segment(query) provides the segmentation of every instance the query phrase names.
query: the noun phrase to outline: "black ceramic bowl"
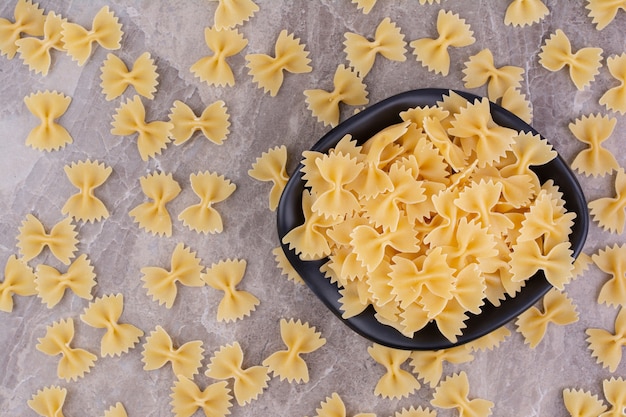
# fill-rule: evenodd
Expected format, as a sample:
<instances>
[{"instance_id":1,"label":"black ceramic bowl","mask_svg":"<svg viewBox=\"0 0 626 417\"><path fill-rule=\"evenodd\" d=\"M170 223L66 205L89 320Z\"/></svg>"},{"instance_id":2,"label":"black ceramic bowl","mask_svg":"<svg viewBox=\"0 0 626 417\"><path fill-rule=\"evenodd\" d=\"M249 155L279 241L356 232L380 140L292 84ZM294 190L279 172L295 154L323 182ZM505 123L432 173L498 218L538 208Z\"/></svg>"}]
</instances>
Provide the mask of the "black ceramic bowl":
<instances>
[{"instance_id":1,"label":"black ceramic bowl","mask_svg":"<svg viewBox=\"0 0 626 417\"><path fill-rule=\"evenodd\" d=\"M358 316L347 319L341 318L338 287L323 276L319 269L327 260L303 261L283 243L282 248L290 262L310 288L336 316L357 333L374 342L394 348L414 350L437 350L467 343L500 327L526 310L539 300L551 287L541 271L529 279L521 291L514 297L508 297L497 307L488 302L483 306L480 315L467 314L466 327L456 343L452 343L440 333L435 323L431 322L411 338L405 336L392 327L382 324L374 317L374 309L370 306ZM327 133L310 150L326 153L345 135L350 134L360 145L377 132L390 125L401 122L400 112L419 106L433 106L451 91L446 89L420 89L402 93L375 104L350 118ZM542 183L552 178L562 192L567 210L577 214L570 237L571 245L575 258L580 253L585 241L589 223L586 201L581 188L574 175L562 158L558 156L547 164L533 169ZM304 189L300 164L286 186L277 209L277 222L278 234L281 240L290 230L304 222L301 203ZM538 133L529 125L510 112L491 102L492 119L500 125L520 131ZM454 91L472 102L481 97L461 91Z\"/></svg>"}]
</instances>

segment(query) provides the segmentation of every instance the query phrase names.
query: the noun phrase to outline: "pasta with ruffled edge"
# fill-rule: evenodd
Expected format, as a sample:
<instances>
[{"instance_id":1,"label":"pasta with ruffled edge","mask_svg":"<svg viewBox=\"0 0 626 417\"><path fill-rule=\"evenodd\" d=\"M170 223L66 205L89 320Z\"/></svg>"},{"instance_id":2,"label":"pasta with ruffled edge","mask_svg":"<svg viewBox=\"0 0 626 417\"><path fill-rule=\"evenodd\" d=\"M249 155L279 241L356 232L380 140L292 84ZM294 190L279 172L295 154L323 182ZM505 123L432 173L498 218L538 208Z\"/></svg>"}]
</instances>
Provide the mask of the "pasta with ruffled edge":
<instances>
[{"instance_id":1,"label":"pasta with ruffled edge","mask_svg":"<svg viewBox=\"0 0 626 417\"><path fill-rule=\"evenodd\" d=\"M605 106L608 109L619 113L623 115L626 114L626 52L620 55L607 58L607 66L611 75L619 82L618 86L611 88L602 95L599 101L600 104Z\"/></svg>"},{"instance_id":2,"label":"pasta with ruffled edge","mask_svg":"<svg viewBox=\"0 0 626 417\"><path fill-rule=\"evenodd\" d=\"M121 402L117 402L114 406L109 407L105 412L103 417L127 417L127 413L122 403Z\"/></svg>"},{"instance_id":3,"label":"pasta with ruffled edge","mask_svg":"<svg viewBox=\"0 0 626 417\"><path fill-rule=\"evenodd\" d=\"M461 71L466 75L463 79L466 88L476 88L487 84L488 97L492 102L502 97L507 89L511 88L519 88L523 79L524 69L516 66L505 66L497 68L494 63L494 59L491 51L487 48L468 58L470 59L465 63L465 68Z\"/></svg>"},{"instance_id":4,"label":"pasta with ruffled edge","mask_svg":"<svg viewBox=\"0 0 626 417\"><path fill-rule=\"evenodd\" d=\"M364 14L368 15L375 5L377 1L378 0L352 0L351 3L357 5L357 9L361 11Z\"/></svg>"},{"instance_id":5,"label":"pasta with ruffled edge","mask_svg":"<svg viewBox=\"0 0 626 417\"><path fill-rule=\"evenodd\" d=\"M66 217L54 225L48 234L43 225L39 219L32 214L27 214L19 229L17 246L24 261L27 262L36 257L47 247L56 258L65 265L69 265L75 253L78 249L76 245L79 243L77 238L78 233L72 223L72 218Z\"/></svg>"},{"instance_id":6,"label":"pasta with ruffled edge","mask_svg":"<svg viewBox=\"0 0 626 417\"><path fill-rule=\"evenodd\" d=\"M601 0L587 0L587 4L585 7L589 12L588 16L592 18L592 23L596 25L596 30L602 30L614 20L619 10L626 11L626 1L622 0L607 1Z\"/></svg>"},{"instance_id":7,"label":"pasta with ruffled edge","mask_svg":"<svg viewBox=\"0 0 626 417\"><path fill-rule=\"evenodd\" d=\"M102 185L112 173L112 168L96 161L85 160L87 161L72 162L70 165L64 165L64 170L69 180L75 187L79 189L79 192L69 197L67 201L62 208L61 212L77 220L89 222L93 222L108 218L109 214L108 210L102 201L94 195L94 190Z\"/></svg>"},{"instance_id":8,"label":"pasta with ruffled edge","mask_svg":"<svg viewBox=\"0 0 626 417\"><path fill-rule=\"evenodd\" d=\"M549 10L541 0L512 0L510 4L508 5L505 13L504 22L507 26L522 27L539 22L549 14Z\"/></svg>"},{"instance_id":9,"label":"pasta with ruffled edge","mask_svg":"<svg viewBox=\"0 0 626 417\"><path fill-rule=\"evenodd\" d=\"M39 415L43 417L59 417L63 416L63 409L67 394L67 389L56 386L47 386L33 394L30 400L27 401L28 406Z\"/></svg>"},{"instance_id":10,"label":"pasta with ruffled edge","mask_svg":"<svg viewBox=\"0 0 626 417\"><path fill-rule=\"evenodd\" d=\"M571 417L596 417L602 414L607 408L603 401L599 399L597 395L593 395L587 391L571 389L564 389L562 394L563 396L563 401L564 405Z\"/></svg>"},{"instance_id":11,"label":"pasta with ruffled edge","mask_svg":"<svg viewBox=\"0 0 626 417\"><path fill-rule=\"evenodd\" d=\"M177 379L172 387L170 396L172 400L170 403L174 417L190 417L200 408L207 417L224 417L230 414L231 403L232 397L225 381L221 381L208 385L203 391L196 385L193 380L182 375L178 375Z\"/></svg>"},{"instance_id":12,"label":"pasta with ruffled edge","mask_svg":"<svg viewBox=\"0 0 626 417\"><path fill-rule=\"evenodd\" d=\"M346 408L344 403L340 396L335 392L333 392L330 397L326 397L326 399L320 403L320 407L316 409L316 417L347 417ZM354 417L376 417L375 413L359 413L354 415Z\"/></svg>"},{"instance_id":13,"label":"pasta with ruffled edge","mask_svg":"<svg viewBox=\"0 0 626 417\"><path fill-rule=\"evenodd\" d=\"M418 406L416 409L413 405L408 408L404 408L401 410L396 412L393 417L437 417L437 410L431 410L427 407ZM427 0L419 0L423 2Z\"/></svg>"},{"instance_id":14,"label":"pasta with ruffled edge","mask_svg":"<svg viewBox=\"0 0 626 417\"><path fill-rule=\"evenodd\" d=\"M32 37L24 38L16 40L15 44L22 60L29 68L29 70L33 71L37 74L41 73L43 76L47 76L51 65L51 49L66 52L61 39L62 33L62 25L68 20L52 11L46 15L43 30L43 39Z\"/></svg>"},{"instance_id":15,"label":"pasta with ruffled edge","mask_svg":"<svg viewBox=\"0 0 626 417\"><path fill-rule=\"evenodd\" d=\"M287 278L297 284L301 285L305 285L304 281L290 263L281 247L277 247L272 250L272 254L274 255L275 261L278 268L281 272L281 274L287 276Z\"/></svg>"},{"instance_id":16,"label":"pasta with ruffled edge","mask_svg":"<svg viewBox=\"0 0 626 417\"><path fill-rule=\"evenodd\" d=\"M0 311L8 312L12 312L14 307L13 295L26 296L37 295L37 290L35 284L35 274L28 264L12 254L8 259L5 265L3 281L0 284Z\"/></svg>"},{"instance_id":17,"label":"pasta with ruffled edge","mask_svg":"<svg viewBox=\"0 0 626 417\"><path fill-rule=\"evenodd\" d=\"M271 211L275 211L278 205L280 198L289 178L286 171L287 157L287 148L284 145L271 148L256 159L248 173L249 176L257 180L267 182L272 182L272 187L269 194L269 207Z\"/></svg>"},{"instance_id":18,"label":"pasta with ruffled edge","mask_svg":"<svg viewBox=\"0 0 626 417\"><path fill-rule=\"evenodd\" d=\"M161 326L157 325L154 331L147 337L143 346L142 357L142 361L144 365L143 369L147 371L159 369L170 362L174 375L191 378L197 373L202 364L204 348L202 348L203 342L200 340L190 341L185 343L176 349L170 336Z\"/></svg>"},{"instance_id":19,"label":"pasta with ruffled edge","mask_svg":"<svg viewBox=\"0 0 626 417\"><path fill-rule=\"evenodd\" d=\"M595 265L602 271L611 277L603 284L598 295L598 303L615 307L617 306L626 307L626 244L619 245L615 244L612 246L606 246L591 256Z\"/></svg>"},{"instance_id":20,"label":"pasta with ruffled edge","mask_svg":"<svg viewBox=\"0 0 626 417\"><path fill-rule=\"evenodd\" d=\"M611 407L609 410L599 416L601 417L608 417L619 416L626 407L626 379L613 377L603 381L603 390L605 398Z\"/></svg>"},{"instance_id":21,"label":"pasta with ruffled edge","mask_svg":"<svg viewBox=\"0 0 626 417\"><path fill-rule=\"evenodd\" d=\"M568 126L573 135L580 141L589 147L579 152L571 163L571 167L579 172L588 176L604 176L611 173L620 167L614 155L601 144L610 138L616 125L617 119L601 115L598 113L581 116Z\"/></svg>"},{"instance_id":22,"label":"pasta with ruffled edge","mask_svg":"<svg viewBox=\"0 0 626 417\"><path fill-rule=\"evenodd\" d=\"M440 382L443 372L443 363L447 362L455 364L467 363L475 359L468 344L455 347L433 351L415 351L410 354L410 364L415 374L432 388L435 388Z\"/></svg>"},{"instance_id":23,"label":"pasta with ruffled edge","mask_svg":"<svg viewBox=\"0 0 626 417\"><path fill-rule=\"evenodd\" d=\"M100 78L102 81L100 85L107 101L110 101L122 95L128 86L133 86L136 92L140 95L152 100L158 84L157 78L158 78L157 68L149 52L145 52L134 61L131 71L120 58L110 52L100 69L101 73Z\"/></svg>"},{"instance_id":24,"label":"pasta with ruffled edge","mask_svg":"<svg viewBox=\"0 0 626 417\"><path fill-rule=\"evenodd\" d=\"M170 237L172 233L172 223L170 215L166 208L166 204L173 200L180 193L181 189L178 183L173 178L171 173L169 174L160 172L149 174L140 178L140 184L143 192L151 201L142 203L131 210L129 214L140 227L155 235L163 235Z\"/></svg>"},{"instance_id":25,"label":"pasta with ruffled edge","mask_svg":"<svg viewBox=\"0 0 626 417\"><path fill-rule=\"evenodd\" d=\"M217 312L217 320L229 322L243 319L245 316L249 316L256 308L260 301L259 299L249 292L237 289L236 286L241 283L246 271L247 262L242 259L227 259L214 264L201 275L201 279L208 285L213 288L224 292L223 298L218 305Z\"/></svg>"},{"instance_id":26,"label":"pasta with ruffled edge","mask_svg":"<svg viewBox=\"0 0 626 417\"><path fill-rule=\"evenodd\" d=\"M588 202L588 207L591 215L594 221L598 222L599 226L612 233L622 233L626 224L626 174L623 168L619 168L615 177L614 183L615 197L602 197Z\"/></svg>"},{"instance_id":27,"label":"pasta with ruffled edge","mask_svg":"<svg viewBox=\"0 0 626 417\"><path fill-rule=\"evenodd\" d=\"M616 371L622 359L622 349L626 344L626 309L621 307L615 319L614 334L606 330L597 328L588 328L586 331L588 347L591 351L592 357L596 358L597 363L601 364L603 368L608 368L611 373Z\"/></svg>"},{"instance_id":28,"label":"pasta with ruffled edge","mask_svg":"<svg viewBox=\"0 0 626 417\"><path fill-rule=\"evenodd\" d=\"M39 91L24 98L24 102L29 111L40 120L40 124L31 130L26 139L26 145L41 151L51 151L60 149L73 142L73 139L69 132L61 125L56 122L67 110L72 100L70 97L56 91L51 91L47 90L43 92Z\"/></svg>"},{"instance_id":29,"label":"pasta with ruffled edge","mask_svg":"<svg viewBox=\"0 0 626 417\"><path fill-rule=\"evenodd\" d=\"M385 367L386 373L379 379L374 390L375 395L390 399L407 397L421 387L420 383L412 374L400 368L403 363L409 359L411 352L404 350L394 349L375 343L367 349L369 354L376 362Z\"/></svg>"},{"instance_id":30,"label":"pasta with ruffled edge","mask_svg":"<svg viewBox=\"0 0 626 417\"><path fill-rule=\"evenodd\" d=\"M248 42L237 30L233 29L204 28L205 43L214 54L210 56L203 57L197 61L190 67L190 71L198 78L211 86L233 86L235 82L234 74L225 58L238 54L247 46Z\"/></svg>"},{"instance_id":31,"label":"pasta with ruffled edge","mask_svg":"<svg viewBox=\"0 0 626 417\"><path fill-rule=\"evenodd\" d=\"M526 95L521 93L520 89L509 87L504 93L499 102L500 106L511 112L530 125L533 119L533 114L532 105L530 101L526 99Z\"/></svg>"},{"instance_id":32,"label":"pasta with ruffled edge","mask_svg":"<svg viewBox=\"0 0 626 417\"><path fill-rule=\"evenodd\" d=\"M252 0L209 0L212 1L220 1L214 13L214 23L216 28L221 29L232 28L236 26L241 25L249 20L259 10L259 6Z\"/></svg>"},{"instance_id":33,"label":"pasta with ruffled edge","mask_svg":"<svg viewBox=\"0 0 626 417\"><path fill-rule=\"evenodd\" d=\"M41 264L36 267L36 271L35 284L38 295L49 309L58 304L64 295L66 289L70 289L76 295L84 299L91 300L93 297L91 292L96 283L94 268L85 254L82 254L74 261L70 265L68 269L64 274L60 272L52 266Z\"/></svg>"},{"instance_id":34,"label":"pasta with ruffled edge","mask_svg":"<svg viewBox=\"0 0 626 417\"><path fill-rule=\"evenodd\" d=\"M13 59L18 50L18 46L16 43L20 38L21 34L24 33L33 36L43 36L46 16L44 15L44 11L37 3L33 3L32 0L17 0L15 4L14 13L14 23L5 18L0 18L0 56L6 56L9 60Z\"/></svg>"},{"instance_id":35,"label":"pasta with ruffled edge","mask_svg":"<svg viewBox=\"0 0 626 417\"><path fill-rule=\"evenodd\" d=\"M215 144L220 145L228 138L230 124L228 110L224 101L220 100L214 102L205 108L198 117L189 106L182 101L176 100L170 110L169 117L170 121L173 125L171 133L175 145L181 145L189 140L196 131L201 131L205 138Z\"/></svg>"},{"instance_id":36,"label":"pasta with ruffled edge","mask_svg":"<svg viewBox=\"0 0 626 417\"><path fill-rule=\"evenodd\" d=\"M488 400L480 398L469 399L469 395L470 387L467 375L463 370L460 373L456 373L442 381L436 389L430 402L433 406L445 409L457 409L460 416L469 415L477 417L487 417L491 414L494 403Z\"/></svg>"}]
</instances>

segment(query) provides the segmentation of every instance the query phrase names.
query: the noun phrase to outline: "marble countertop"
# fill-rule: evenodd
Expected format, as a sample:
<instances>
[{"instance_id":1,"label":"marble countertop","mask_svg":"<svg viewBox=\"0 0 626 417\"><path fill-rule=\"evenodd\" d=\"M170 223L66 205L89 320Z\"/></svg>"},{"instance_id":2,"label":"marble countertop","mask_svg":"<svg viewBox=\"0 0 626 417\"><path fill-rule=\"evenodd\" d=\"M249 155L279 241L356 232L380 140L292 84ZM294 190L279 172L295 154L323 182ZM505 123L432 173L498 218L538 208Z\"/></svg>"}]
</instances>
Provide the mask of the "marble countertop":
<instances>
[{"instance_id":1,"label":"marble countertop","mask_svg":"<svg viewBox=\"0 0 626 417\"><path fill-rule=\"evenodd\" d=\"M258 0L260 10L239 29L249 42L243 52L229 59L237 83L231 87L212 87L201 81L188 70L194 62L210 53L204 42L204 28L212 25L217 2L196 0L182 2L111 0L82 1L40 0L40 5L88 28L100 7L108 4L123 25L122 48L114 53L128 63L146 51L156 60L159 84L153 100L145 100L148 120L165 120L175 99L187 103L196 113L217 100L225 101L232 122L229 137L220 147L197 134L182 146L169 145L162 154L145 162L139 158L134 138L111 135L111 120L122 99L106 101L100 87L100 66L109 52L98 46L82 68L64 54L53 51L52 68L46 77L30 72L17 55L12 61L0 56L0 251L0 266L17 253L16 238L20 224L30 212L49 227L62 219L61 209L74 190L63 170L64 165L87 158L108 164L114 171L97 193L111 212L108 219L93 223L78 222L78 253L88 254L97 275L93 296L123 293L125 306L121 321L134 324L146 333L135 348L120 357L99 357L90 373L71 383L56 377L57 360L34 348L52 322L72 316L77 326L73 345L97 353L102 331L85 325L78 319L89 302L68 292L51 310L37 297L16 297L13 313L0 312L0 414L4 416L35 415L26 403L36 391L52 384L67 388L64 415L100 415L119 400L131 416L171 416L170 396L173 374L169 366L153 371L142 370L141 347L150 331L161 324L177 343L202 339L206 354L196 382L201 388L214 381L204 375L210 356L222 345L238 341L245 352L245 366L256 365L283 346L279 331L280 318L300 319L317 328L328 343L305 357L311 371L309 383L296 384L274 378L259 399L244 407L232 406L231 416L313 416L322 401L336 391L345 402L348 416L365 411L387 417L408 406L429 407L434 390L426 385L405 399L385 399L374 395L374 386L385 371L366 352L371 343L350 331L305 287L287 280L278 269L271 252L279 244L274 213L268 209L267 198L270 186L247 176L254 160L269 148L285 144L289 154L288 169L292 173L302 152L330 129L311 116L302 90L314 88L331 89L334 70L346 61L342 43L345 31L371 36L384 16L399 24L406 41L436 36L435 19L440 8L458 13L470 24L477 42L470 46L451 50L450 75L435 75L417 62L408 47L404 63L379 58L365 80L370 105L404 90L427 87L463 89L464 61L486 47L493 52L497 66L514 65L525 69L522 91L533 105L533 124L569 163L584 146L570 132L567 125L583 115L601 112L617 119L616 131L604 144L625 167L626 155L621 144L626 138L626 118L597 103L606 89L616 85L606 66L606 58L626 51L626 13L622 12L602 31L595 30L583 1L545 0L551 13L539 23L521 28L503 24L507 1L475 0L442 0L440 4L422 5L416 0L379 1L367 15L348 0ZM594 326L612 331L617 309L596 303L598 292L608 276L593 265L565 289L579 311L579 322L566 326L550 326L544 341L531 350L510 322L511 336L493 351L476 352L471 363L444 366L444 376L465 370L470 380L470 397L492 400L494 416L567 416L561 393L566 388L586 389L602 398L602 381L611 377L626 377L625 360L614 373L596 363L585 340L585 330ZM220 293L210 288L181 287L171 310L150 299L142 285L140 269L149 265L168 268L172 251L179 241L189 245L207 266L226 258L246 259L248 269L240 286L262 300L252 315L234 323L217 322L215 315ZM189 182L189 174L208 170L222 174L238 187L219 207L224 223L223 233L204 235L193 232L175 219L172 237L157 237L140 229L127 213L145 199L138 178L156 170L174 174L183 191L167 208L175 214L197 201ZM276 98L257 87L245 66L245 53L273 53L274 40L284 28L307 44L313 72L287 75ZM549 72L537 62L541 44L557 29L565 31L575 50L587 45L603 48L603 66L592 85L578 92L565 71ZM71 134L75 142L58 151L42 152L25 145L25 138L37 122L24 105L23 97L40 90L56 90L72 97L72 104L59 121ZM589 200L612 195L614 175L592 177L576 174ZM592 222L583 252L591 255L607 245L624 242L623 236L606 232ZM31 261L31 268L42 263L64 268L47 252ZM0 16L13 20L14 0L0 4ZM342 121L354 113L355 107L343 106ZM436 410L440 417L458 415L455 410ZM485 86L468 91L485 96ZM133 97L130 88L122 98Z\"/></svg>"}]
</instances>

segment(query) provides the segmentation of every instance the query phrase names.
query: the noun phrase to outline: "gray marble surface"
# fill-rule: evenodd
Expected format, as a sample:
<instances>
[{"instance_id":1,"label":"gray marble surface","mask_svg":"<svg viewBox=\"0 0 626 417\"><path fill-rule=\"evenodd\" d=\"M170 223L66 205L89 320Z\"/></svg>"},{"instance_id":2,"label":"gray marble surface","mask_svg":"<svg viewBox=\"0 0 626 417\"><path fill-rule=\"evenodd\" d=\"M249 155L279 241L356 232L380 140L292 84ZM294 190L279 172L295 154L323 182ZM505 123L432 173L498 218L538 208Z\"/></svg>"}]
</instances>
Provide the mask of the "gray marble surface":
<instances>
[{"instance_id":1,"label":"gray marble surface","mask_svg":"<svg viewBox=\"0 0 626 417\"><path fill-rule=\"evenodd\" d=\"M477 42L469 47L451 50L451 70L447 77L427 72L407 48L406 62L393 62L379 58L365 80L371 104L405 90L424 87L463 88L463 62L485 47L492 50L497 65L515 65L526 69L522 88L533 104L534 125L569 162L584 146L569 133L568 124L582 115L599 112L618 119L614 134L605 144L625 167L626 118L597 104L602 93L616 84L604 64L593 84L578 92L565 71L552 73L539 66L537 55L544 40L559 27L567 33L575 50L587 45L604 48L603 58L626 51L626 13L622 12L604 31L597 31L588 16L584 0L546 0L551 13L539 23L519 29L503 25L506 0L442 0L440 4L422 5L416 0L380 0L367 16L348 0L259 0L260 11L239 29L250 43L242 53L229 59L237 80L234 87L211 87L194 77L189 66L210 52L204 44L204 27L211 26L217 3L206 0L187 0L183 2L112 0L77 1L42 0L40 5L86 27L102 5L108 4L123 24L122 48L115 53L128 63L147 50L155 58L159 76L158 92L147 104L147 120L165 120L174 100L183 100L197 112L216 100L224 100L231 116L231 133L223 146L217 146L197 135L183 146L169 146L161 155L144 163L138 156L134 139L110 134L112 116L121 99L107 102L100 90L100 67L108 51L98 47L83 68L56 51L49 76L32 74L18 57L0 59L0 265L17 252L16 241L19 225L28 213L33 213L48 227L62 218L61 208L74 190L63 172L64 165L91 157L113 167L113 174L97 192L112 215L98 223L78 223L79 253L89 254L98 278L93 296L121 292L126 299L122 321L132 323L148 333L159 324L179 343L198 339L204 342L205 360L196 381L202 388L212 381L204 375L210 355L221 346L238 340L245 352L245 366L257 365L281 346L278 323L281 318L294 318L309 322L328 340L324 347L305 357L310 369L310 383L296 385L274 378L260 398L245 407L232 406L231 416L314 416L321 400L337 391L346 403L348 416L365 411L388 417L406 406L429 406L434 391L424 384L414 395L395 401L374 396L374 386L385 370L366 353L370 342L351 332L325 308L306 287L293 284L279 273L270 251L278 245L274 213L267 209L268 186L246 175L256 157L274 145L287 145L291 173L301 153L327 131L307 110L303 89L313 88L331 89L335 67L346 62L342 44L345 31L371 36L381 19L388 16L401 27L406 41L435 36L435 17L441 8L459 13L470 24ZM47 385L59 385L69 390L64 408L65 416L99 415L116 402L123 402L129 416L171 416L170 391L174 377L169 366L155 371L142 370L141 354L143 342L122 357L99 358L91 372L74 383L56 378L57 359L34 349L48 325L59 319L73 317L77 326L73 345L98 353L101 332L78 320L88 302L68 292L58 305L49 310L38 297L17 297L13 313L0 313L0 416L34 415L26 403L33 393ZM478 352L470 364L444 366L444 376L463 370L470 376L470 396L494 401L493 416L567 416L561 395L564 388L585 389L602 397L602 380L626 375L626 362L613 375L594 361L585 341L585 330L591 326L612 330L617 310L595 302L606 275L594 266L566 288L581 317L577 323L564 327L551 326L539 347L531 351L511 322L507 326L513 334L495 351ZM168 267L171 252L179 241L197 251L205 266L226 258L246 258L249 267L240 288L254 293L262 302L251 316L235 323L220 323L214 318L220 294L214 289L181 287L171 310L152 301L142 286L140 268L149 265ZM172 238L155 237L135 225L127 212L144 200L138 178L154 170L170 171L183 188L181 194L167 206L174 215L197 201L189 182L189 174L210 169L224 175L238 185L235 193L218 207L224 219L224 233L206 236L192 232L175 220ZM245 68L246 53L272 53L277 34L285 28L306 43L314 70L307 74L288 74L276 98L257 88ZM41 152L25 146L25 138L37 121L24 106L23 97L46 88L72 96L72 105L59 121L73 135L74 143L56 152ZM589 200L612 194L613 175L595 178L577 175ZM591 255L607 244L624 242L623 236L605 232L592 222L584 251ZM33 267L42 263L62 267L47 251L29 263ZM14 1L2 1L0 16L12 19ZM440 417L458 415L454 410L437 410ZM342 120L353 113L355 108L343 107ZM485 87L471 91L486 95Z\"/></svg>"}]
</instances>

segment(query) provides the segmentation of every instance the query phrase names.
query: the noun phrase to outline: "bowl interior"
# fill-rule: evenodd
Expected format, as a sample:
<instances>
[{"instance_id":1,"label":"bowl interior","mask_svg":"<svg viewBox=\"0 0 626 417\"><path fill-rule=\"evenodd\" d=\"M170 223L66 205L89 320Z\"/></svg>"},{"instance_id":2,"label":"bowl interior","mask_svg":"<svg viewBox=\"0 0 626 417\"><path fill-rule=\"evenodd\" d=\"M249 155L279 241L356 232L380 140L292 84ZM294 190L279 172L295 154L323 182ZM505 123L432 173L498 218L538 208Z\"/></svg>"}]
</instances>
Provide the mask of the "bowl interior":
<instances>
[{"instance_id":1,"label":"bowl interior","mask_svg":"<svg viewBox=\"0 0 626 417\"><path fill-rule=\"evenodd\" d=\"M466 327L456 343L452 343L439 332L436 324L432 322L409 338L390 326L382 324L374 317L374 310L370 305L363 313L348 319L341 318L338 287L323 276L319 269L328 260L302 261L281 239L292 229L304 222L301 203L304 189L300 164L285 187L277 211L277 227L283 250L289 261L311 289L337 317L357 333L374 342L394 348L414 350L436 350L463 344L482 336L500 327L533 305L552 287L545 278L542 270L526 281L523 289L513 297L506 297L497 308L487 300L478 315L467 313ZM379 102L345 121L330 131L310 149L325 153L335 146L344 135L350 134L360 145L377 132L392 124L401 122L400 112L418 106L432 106L451 90L430 88L408 91ZM586 200L579 184L571 170L561 157L559 156L546 164L532 169L542 182L552 179L562 192L567 210L577 214L570 237L571 245L575 258L580 253L585 241L589 224ZM498 105L490 103L492 118L499 125L521 131L539 134L531 126ZM454 91L471 101L480 97L466 92Z\"/></svg>"}]
</instances>

